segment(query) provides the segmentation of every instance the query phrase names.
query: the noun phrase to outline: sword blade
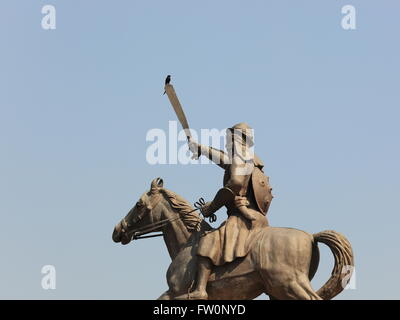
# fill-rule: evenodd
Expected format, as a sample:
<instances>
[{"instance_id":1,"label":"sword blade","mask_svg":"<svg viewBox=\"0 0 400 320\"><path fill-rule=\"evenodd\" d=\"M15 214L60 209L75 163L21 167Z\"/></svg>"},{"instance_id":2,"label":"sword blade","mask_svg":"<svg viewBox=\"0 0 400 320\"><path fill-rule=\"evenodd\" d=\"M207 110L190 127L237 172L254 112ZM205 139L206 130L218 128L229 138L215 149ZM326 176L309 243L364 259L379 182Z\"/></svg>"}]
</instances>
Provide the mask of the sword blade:
<instances>
[{"instance_id":1,"label":"sword blade","mask_svg":"<svg viewBox=\"0 0 400 320\"><path fill-rule=\"evenodd\" d=\"M176 114L178 119L182 126L189 141L190 137L191 139L191 134L189 129L189 125L186 117L182 107L174 89L174 87L170 84L166 84L164 89Z\"/></svg>"}]
</instances>

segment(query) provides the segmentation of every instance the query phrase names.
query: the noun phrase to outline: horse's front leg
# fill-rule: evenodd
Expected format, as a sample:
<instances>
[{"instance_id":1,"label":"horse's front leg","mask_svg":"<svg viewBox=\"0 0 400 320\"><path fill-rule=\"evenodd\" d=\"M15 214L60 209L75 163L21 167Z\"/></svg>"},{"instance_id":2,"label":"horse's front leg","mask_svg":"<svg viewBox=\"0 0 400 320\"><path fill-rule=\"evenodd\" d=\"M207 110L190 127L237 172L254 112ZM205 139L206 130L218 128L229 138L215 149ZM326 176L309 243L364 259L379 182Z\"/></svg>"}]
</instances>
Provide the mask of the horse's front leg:
<instances>
[{"instance_id":1,"label":"horse's front leg","mask_svg":"<svg viewBox=\"0 0 400 320\"><path fill-rule=\"evenodd\" d=\"M167 280L169 288L168 293L170 299L173 299L178 296L187 295L189 300L189 292L193 289L196 273L196 264L197 256L193 254L194 250L190 246L182 249L172 262L167 272Z\"/></svg>"},{"instance_id":2,"label":"horse's front leg","mask_svg":"<svg viewBox=\"0 0 400 320\"><path fill-rule=\"evenodd\" d=\"M157 300L170 300L172 299L171 294L169 290L165 291Z\"/></svg>"}]
</instances>

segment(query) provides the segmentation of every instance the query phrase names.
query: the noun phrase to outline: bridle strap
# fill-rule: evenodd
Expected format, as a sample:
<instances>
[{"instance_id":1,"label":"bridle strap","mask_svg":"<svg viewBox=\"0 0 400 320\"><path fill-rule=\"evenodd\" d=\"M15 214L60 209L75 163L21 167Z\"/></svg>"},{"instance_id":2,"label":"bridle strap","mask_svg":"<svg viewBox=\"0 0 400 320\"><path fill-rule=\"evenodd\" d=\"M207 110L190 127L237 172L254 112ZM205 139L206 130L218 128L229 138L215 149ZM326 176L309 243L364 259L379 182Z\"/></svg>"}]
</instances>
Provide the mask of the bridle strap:
<instances>
[{"instance_id":1,"label":"bridle strap","mask_svg":"<svg viewBox=\"0 0 400 320\"><path fill-rule=\"evenodd\" d=\"M142 227L131 230L129 233L144 232L148 230L149 229L154 230L158 228L163 226L169 222L179 219L180 219L180 217L176 217L174 218L170 218L158 221L159 222L152 223Z\"/></svg>"},{"instance_id":2,"label":"bridle strap","mask_svg":"<svg viewBox=\"0 0 400 320\"><path fill-rule=\"evenodd\" d=\"M132 239L133 240L138 240L148 238L158 237L163 236L163 233L160 233L152 235L134 236Z\"/></svg>"},{"instance_id":3,"label":"bridle strap","mask_svg":"<svg viewBox=\"0 0 400 320\"><path fill-rule=\"evenodd\" d=\"M140 228L135 229L129 232L132 236L131 240L140 240L140 239L156 237L163 236L163 233L152 235L144 236L147 234L156 231L156 230L165 226L168 224L177 220L181 220L181 219L178 215L177 217L165 219L148 225ZM200 208L197 208L191 211L192 213Z\"/></svg>"},{"instance_id":4,"label":"bridle strap","mask_svg":"<svg viewBox=\"0 0 400 320\"><path fill-rule=\"evenodd\" d=\"M148 236L142 236L155 231L158 229L163 227L168 224L177 220L178 220L182 219L179 216L177 217L165 219L155 223L139 228L135 229L129 232L132 234L132 240L136 240L144 238L147 238L161 236L164 234L159 234Z\"/></svg>"}]
</instances>

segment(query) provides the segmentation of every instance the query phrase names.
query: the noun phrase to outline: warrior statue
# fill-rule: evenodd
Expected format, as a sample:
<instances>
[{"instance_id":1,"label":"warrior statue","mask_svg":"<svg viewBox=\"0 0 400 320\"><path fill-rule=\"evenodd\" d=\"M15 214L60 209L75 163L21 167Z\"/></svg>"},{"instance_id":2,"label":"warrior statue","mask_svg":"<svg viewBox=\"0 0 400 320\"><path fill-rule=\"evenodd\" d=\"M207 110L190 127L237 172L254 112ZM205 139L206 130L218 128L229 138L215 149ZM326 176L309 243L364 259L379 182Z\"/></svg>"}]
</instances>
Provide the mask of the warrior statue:
<instances>
[{"instance_id":1,"label":"warrior statue","mask_svg":"<svg viewBox=\"0 0 400 320\"><path fill-rule=\"evenodd\" d=\"M198 201L195 205L196 209L180 195L165 188L162 178L156 178L151 182L149 190L144 192L134 206L114 228L112 236L113 241L126 245L131 241L158 236L163 236L171 261L167 274L168 289L158 298L163 300L178 299L223 299L228 300L253 299L263 293L267 294L271 299L332 299L344 289L350 279L354 266L354 257L350 242L341 234L332 230L328 230L313 234L298 229L270 227L266 216L272 200L271 188L268 177L264 174L262 161L254 154L254 137L252 129L245 123L240 123L226 130L226 152L198 144L191 136L188 123L178 98L168 76L165 82L165 91L186 134L190 150L195 157L205 156L225 170L223 185L211 202ZM312 288L311 281L317 271L319 260L318 242L326 244L334 254L335 262L330 278L317 292ZM216 212L225 205L228 218L215 230L195 210L200 209L201 213L212 222L216 220Z\"/></svg>"},{"instance_id":2,"label":"warrior statue","mask_svg":"<svg viewBox=\"0 0 400 320\"><path fill-rule=\"evenodd\" d=\"M195 291L190 293L191 299L207 299L206 285L213 266L220 266L226 263L231 262L237 258L246 256L250 247L254 231L269 225L266 215L272 199L271 189L268 177L263 174L263 162L252 152L254 145L253 130L244 122L227 129L226 135L226 152L206 146L200 145L194 141L189 140L189 148L195 156L204 155L225 170L223 182L223 188L218 191L213 201L207 203L200 209L203 215L215 220L214 213L224 205L227 209L228 219L217 229L208 232L201 238L197 252L198 258L198 272Z\"/></svg>"}]
</instances>

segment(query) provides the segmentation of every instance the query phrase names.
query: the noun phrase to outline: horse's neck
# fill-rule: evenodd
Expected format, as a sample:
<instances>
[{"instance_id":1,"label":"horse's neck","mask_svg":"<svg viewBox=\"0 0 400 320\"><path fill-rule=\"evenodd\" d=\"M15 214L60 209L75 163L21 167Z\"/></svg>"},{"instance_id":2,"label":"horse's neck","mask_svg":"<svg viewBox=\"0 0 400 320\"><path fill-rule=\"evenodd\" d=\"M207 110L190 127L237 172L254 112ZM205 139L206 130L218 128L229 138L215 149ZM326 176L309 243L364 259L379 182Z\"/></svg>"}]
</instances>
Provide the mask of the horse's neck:
<instances>
[{"instance_id":1,"label":"horse's neck","mask_svg":"<svg viewBox=\"0 0 400 320\"><path fill-rule=\"evenodd\" d=\"M184 224L180 219L174 219L178 217L178 213L171 209L164 205L163 215L163 219L170 219L174 221L169 223L163 228L164 240L171 258L174 259L181 249L187 242L191 235Z\"/></svg>"}]
</instances>

